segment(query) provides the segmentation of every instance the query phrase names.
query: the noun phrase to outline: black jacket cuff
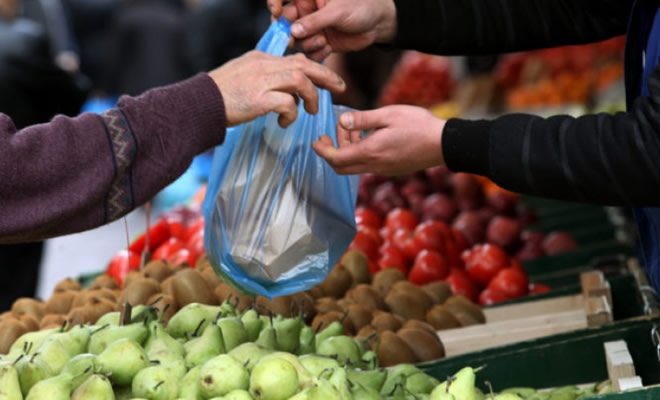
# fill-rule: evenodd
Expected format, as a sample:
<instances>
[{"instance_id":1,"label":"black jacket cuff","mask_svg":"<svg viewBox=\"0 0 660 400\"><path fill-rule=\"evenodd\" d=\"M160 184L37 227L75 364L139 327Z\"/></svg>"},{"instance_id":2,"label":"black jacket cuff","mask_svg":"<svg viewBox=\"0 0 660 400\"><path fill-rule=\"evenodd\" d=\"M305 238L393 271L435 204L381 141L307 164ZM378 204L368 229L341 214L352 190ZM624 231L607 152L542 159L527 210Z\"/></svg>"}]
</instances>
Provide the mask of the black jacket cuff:
<instances>
[{"instance_id":1,"label":"black jacket cuff","mask_svg":"<svg viewBox=\"0 0 660 400\"><path fill-rule=\"evenodd\" d=\"M492 122L484 120L472 121L457 119L451 119L447 121L444 129L442 139L443 153L446 164L449 169L455 172L464 172L487 176L490 170L489 153L489 132Z\"/></svg>"}]
</instances>

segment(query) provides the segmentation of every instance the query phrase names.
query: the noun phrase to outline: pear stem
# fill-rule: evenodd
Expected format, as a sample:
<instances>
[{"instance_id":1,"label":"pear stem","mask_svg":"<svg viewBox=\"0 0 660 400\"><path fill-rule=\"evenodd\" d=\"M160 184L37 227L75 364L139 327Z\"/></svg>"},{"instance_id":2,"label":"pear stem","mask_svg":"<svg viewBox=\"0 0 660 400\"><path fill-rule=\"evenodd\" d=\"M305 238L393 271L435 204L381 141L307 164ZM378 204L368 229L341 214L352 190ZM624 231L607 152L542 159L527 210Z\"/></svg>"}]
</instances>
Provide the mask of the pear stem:
<instances>
[{"instance_id":1,"label":"pear stem","mask_svg":"<svg viewBox=\"0 0 660 400\"><path fill-rule=\"evenodd\" d=\"M321 328L324 324L324 322L322 319L316 327L315 330L315 334L318 334L320 332Z\"/></svg>"},{"instance_id":2,"label":"pear stem","mask_svg":"<svg viewBox=\"0 0 660 400\"><path fill-rule=\"evenodd\" d=\"M21 354L16 360L14 360L13 364L12 362L12 366L15 366L24 356L24 354Z\"/></svg>"},{"instance_id":3,"label":"pear stem","mask_svg":"<svg viewBox=\"0 0 660 400\"><path fill-rule=\"evenodd\" d=\"M160 321L162 322L164 318L165 314L170 307L170 303L166 303L166 304L161 312Z\"/></svg>"},{"instance_id":4,"label":"pear stem","mask_svg":"<svg viewBox=\"0 0 660 400\"><path fill-rule=\"evenodd\" d=\"M35 352L30 359L29 362L33 362L33 360L34 360L36 356L40 354L39 352Z\"/></svg>"},{"instance_id":5,"label":"pear stem","mask_svg":"<svg viewBox=\"0 0 660 400\"><path fill-rule=\"evenodd\" d=\"M490 396L491 400L494 399L494 394L493 387L490 381L484 381L485 385L489 388L490 394Z\"/></svg>"},{"instance_id":6,"label":"pear stem","mask_svg":"<svg viewBox=\"0 0 660 400\"><path fill-rule=\"evenodd\" d=\"M304 296L301 301L301 302L299 310L300 311L299 313L300 319L301 321L305 319L305 303L306 299Z\"/></svg>"},{"instance_id":7,"label":"pear stem","mask_svg":"<svg viewBox=\"0 0 660 400\"><path fill-rule=\"evenodd\" d=\"M448 376L447 379L446 393L449 393L449 389L452 383L456 380L455 376Z\"/></svg>"},{"instance_id":8,"label":"pear stem","mask_svg":"<svg viewBox=\"0 0 660 400\"><path fill-rule=\"evenodd\" d=\"M295 311L297 304L297 303L294 299L291 303L290 310L290 315L293 316L295 315Z\"/></svg>"},{"instance_id":9,"label":"pear stem","mask_svg":"<svg viewBox=\"0 0 660 400\"><path fill-rule=\"evenodd\" d=\"M154 306L163 299L163 296L161 295L148 305L150 306Z\"/></svg>"},{"instance_id":10,"label":"pear stem","mask_svg":"<svg viewBox=\"0 0 660 400\"><path fill-rule=\"evenodd\" d=\"M155 386L153 390L154 390L154 391L158 389L158 387L164 384L166 382L163 380L161 381L157 384Z\"/></svg>"},{"instance_id":11,"label":"pear stem","mask_svg":"<svg viewBox=\"0 0 660 400\"><path fill-rule=\"evenodd\" d=\"M93 335L104 329L108 328L110 325L111 324L106 324L97 329L91 332L91 335Z\"/></svg>"},{"instance_id":12,"label":"pear stem","mask_svg":"<svg viewBox=\"0 0 660 400\"><path fill-rule=\"evenodd\" d=\"M474 373L477 373L481 371L486 368L487 368L487 364L484 364L474 369L473 370Z\"/></svg>"},{"instance_id":13,"label":"pear stem","mask_svg":"<svg viewBox=\"0 0 660 400\"><path fill-rule=\"evenodd\" d=\"M199 331L206 320L207 319L202 319L199 323L192 335L194 337L198 336Z\"/></svg>"}]
</instances>

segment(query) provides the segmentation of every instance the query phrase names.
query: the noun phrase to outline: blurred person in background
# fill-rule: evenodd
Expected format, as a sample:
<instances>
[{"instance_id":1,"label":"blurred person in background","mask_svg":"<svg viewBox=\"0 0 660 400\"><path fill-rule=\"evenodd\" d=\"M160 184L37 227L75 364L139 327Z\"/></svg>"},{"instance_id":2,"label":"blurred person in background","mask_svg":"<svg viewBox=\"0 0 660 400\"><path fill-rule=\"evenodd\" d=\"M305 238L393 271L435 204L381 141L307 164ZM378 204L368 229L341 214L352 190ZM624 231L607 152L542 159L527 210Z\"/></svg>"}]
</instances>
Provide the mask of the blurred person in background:
<instances>
[{"instance_id":1,"label":"blurred person in background","mask_svg":"<svg viewBox=\"0 0 660 400\"><path fill-rule=\"evenodd\" d=\"M77 115L86 95L85 90L78 85L74 77L58 67L55 63L48 36L43 26L31 20L19 18L21 5L20 0L0 0L0 113L11 115L15 126L20 129L30 125L46 122L56 114ZM8 310L17 297L31 297L35 295L43 248L43 242L34 242L16 245L0 245L0 310ZM17 165L6 167L15 169L14 174L21 175L21 168ZM5 146L0 145L3 158L8 158ZM0 196L4 203L6 196Z\"/></svg>"}]
</instances>

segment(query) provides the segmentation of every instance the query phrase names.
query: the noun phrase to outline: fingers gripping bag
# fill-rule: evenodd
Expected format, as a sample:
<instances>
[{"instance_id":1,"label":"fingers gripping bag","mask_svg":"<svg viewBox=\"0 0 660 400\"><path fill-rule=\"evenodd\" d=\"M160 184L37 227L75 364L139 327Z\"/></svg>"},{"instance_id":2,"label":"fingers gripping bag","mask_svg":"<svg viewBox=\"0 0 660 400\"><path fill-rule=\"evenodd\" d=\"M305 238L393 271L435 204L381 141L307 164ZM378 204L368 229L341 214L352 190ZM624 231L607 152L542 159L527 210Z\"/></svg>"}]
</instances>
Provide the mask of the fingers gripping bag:
<instances>
[{"instance_id":1,"label":"fingers gripping bag","mask_svg":"<svg viewBox=\"0 0 660 400\"><path fill-rule=\"evenodd\" d=\"M278 125L278 114L272 113L228 130L224 144L215 150L207 192L203 207L205 219L205 245L208 256L216 272L229 283L241 291L270 298L307 290L322 282L352 241L356 233L354 215L359 177L338 176L313 150L311 144L323 134L335 136L337 117L328 91L317 89L319 93L319 112L315 115L308 114L300 103L296 121L285 130ZM281 19L274 22L258 44L257 49L273 55L283 56L289 42L289 22Z\"/></svg>"}]
</instances>

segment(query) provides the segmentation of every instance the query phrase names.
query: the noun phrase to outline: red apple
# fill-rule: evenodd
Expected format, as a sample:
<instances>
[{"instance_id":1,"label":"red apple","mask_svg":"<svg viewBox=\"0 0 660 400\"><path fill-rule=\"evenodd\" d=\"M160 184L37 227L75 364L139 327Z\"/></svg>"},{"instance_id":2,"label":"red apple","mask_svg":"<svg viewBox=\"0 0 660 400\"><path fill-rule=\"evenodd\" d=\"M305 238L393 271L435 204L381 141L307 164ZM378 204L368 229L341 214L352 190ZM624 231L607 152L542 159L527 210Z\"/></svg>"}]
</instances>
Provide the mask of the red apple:
<instances>
[{"instance_id":1,"label":"red apple","mask_svg":"<svg viewBox=\"0 0 660 400\"><path fill-rule=\"evenodd\" d=\"M387 215L392 210L396 208L404 207L406 206L405 201L398 191L396 185L392 182L384 182L375 189L369 206L382 216Z\"/></svg>"},{"instance_id":2,"label":"red apple","mask_svg":"<svg viewBox=\"0 0 660 400\"><path fill-rule=\"evenodd\" d=\"M429 186L427 182L421 179L417 178L410 178L401 188L400 192L405 198L409 198L409 196L415 194L422 195L426 195L429 191Z\"/></svg>"},{"instance_id":3,"label":"red apple","mask_svg":"<svg viewBox=\"0 0 660 400\"><path fill-rule=\"evenodd\" d=\"M505 249L513 249L518 245L522 229L521 223L516 219L508 217L498 216L493 218L487 227L486 238L488 242L496 245Z\"/></svg>"},{"instance_id":4,"label":"red apple","mask_svg":"<svg viewBox=\"0 0 660 400\"><path fill-rule=\"evenodd\" d=\"M424 200L423 209L423 220L438 220L450 223L458 211L455 204L449 196L442 194L436 193L429 196Z\"/></svg>"},{"instance_id":5,"label":"red apple","mask_svg":"<svg viewBox=\"0 0 660 400\"><path fill-rule=\"evenodd\" d=\"M433 186L436 192L447 192L450 187L449 183L449 179L452 173L446 166L437 166L425 170L426 175Z\"/></svg>"},{"instance_id":6,"label":"red apple","mask_svg":"<svg viewBox=\"0 0 660 400\"><path fill-rule=\"evenodd\" d=\"M486 204L495 211L498 215L513 215L517 203L515 198L508 194L498 190L489 193L486 197Z\"/></svg>"},{"instance_id":7,"label":"red apple","mask_svg":"<svg viewBox=\"0 0 660 400\"><path fill-rule=\"evenodd\" d=\"M484 195L483 188L474 176L462 173L452 175L449 181L454 193L454 198L460 210L474 210L480 208L484 201Z\"/></svg>"},{"instance_id":8,"label":"red apple","mask_svg":"<svg viewBox=\"0 0 660 400\"><path fill-rule=\"evenodd\" d=\"M577 243L573 237L569 233L563 232L553 232L547 236L544 240L542 245L547 255L553 255L571 251L576 249L578 247Z\"/></svg>"},{"instance_id":9,"label":"red apple","mask_svg":"<svg viewBox=\"0 0 660 400\"><path fill-rule=\"evenodd\" d=\"M542 231L524 230L521 235L521 239L526 243L534 243L540 245L541 245L545 237L545 233L541 232Z\"/></svg>"},{"instance_id":10,"label":"red apple","mask_svg":"<svg viewBox=\"0 0 660 400\"><path fill-rule=\"evenodd\" d=\"M407 202L410 210L419 218L423 217L425 196L417 193L413 193L406 197Z\"/></svg>"},{"instance_id":11,"label":"red apple","mask_svg":"<svg viewBox=\"0 0 660 400\"><path fill-rule=\"evenodd\" d=\"M480 215L477 211L463 211L457 216L452 225L455 228L461 232L470 246L483 242L485 235L487 223Z\"/></svg>"},{"instance_id":12,"label":"red apple","mask_svg":"<svg viewBox=\"0 0 660 400\"><path fill-rule=\"evenodd\" d=\"M526 242L524 246L515 254L515 258L522 262L523 261L531 260L545 256L545 252L542 247L541 244L533 242Z\"/></svg>"}]
</instances>

